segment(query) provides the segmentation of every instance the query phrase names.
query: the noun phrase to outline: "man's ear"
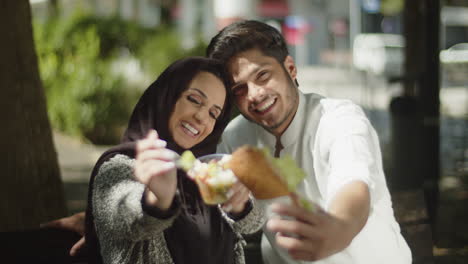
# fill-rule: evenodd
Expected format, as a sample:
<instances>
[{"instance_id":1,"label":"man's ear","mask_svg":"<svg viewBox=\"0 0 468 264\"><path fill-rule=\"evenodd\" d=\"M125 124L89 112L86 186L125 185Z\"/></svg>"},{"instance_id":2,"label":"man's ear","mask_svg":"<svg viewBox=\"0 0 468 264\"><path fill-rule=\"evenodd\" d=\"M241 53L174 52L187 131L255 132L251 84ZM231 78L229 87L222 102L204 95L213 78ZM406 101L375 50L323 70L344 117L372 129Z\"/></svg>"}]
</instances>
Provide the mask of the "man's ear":
<instances>
[{"instance_id":1,"label":"man's ear","mask_svg":"<svg viewBox=\"0 0 468 264\"><path fill-rule=\"evenodd\" d=\"M293 58L289 55L288 54L285 59L283 64L286 70L292 79L295 80L297 76L297 69Z\"/></svg>"}]
</instances>

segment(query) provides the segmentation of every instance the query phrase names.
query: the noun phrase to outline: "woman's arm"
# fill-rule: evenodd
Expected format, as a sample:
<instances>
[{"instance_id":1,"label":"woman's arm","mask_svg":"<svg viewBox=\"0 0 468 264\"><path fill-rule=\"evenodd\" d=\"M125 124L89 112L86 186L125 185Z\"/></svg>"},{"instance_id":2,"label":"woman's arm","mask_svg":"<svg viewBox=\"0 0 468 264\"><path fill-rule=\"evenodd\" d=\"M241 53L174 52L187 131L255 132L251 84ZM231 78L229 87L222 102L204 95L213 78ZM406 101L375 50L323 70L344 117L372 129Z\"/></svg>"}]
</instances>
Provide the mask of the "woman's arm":
<instances>
[{"instance_id":1,"label":"woman's arm","mask_svg":"<svg viewBox=\"0 0 468 264\"><path fill-rule=\"evenodd\" d=\"M171 213L162 218L157 218L152 216L144 210L144 206L143 199L146 187L145 185L135 180L133 174L133 169L135 161L123 155L118 155L102 165L95 179L93 191L93 211L97 234L102 240L109 236L128 239L136 241L146 239L162 231L170 226L177 214L177 202L174 202L170 209Z\"/></svg>"}]
</instances>

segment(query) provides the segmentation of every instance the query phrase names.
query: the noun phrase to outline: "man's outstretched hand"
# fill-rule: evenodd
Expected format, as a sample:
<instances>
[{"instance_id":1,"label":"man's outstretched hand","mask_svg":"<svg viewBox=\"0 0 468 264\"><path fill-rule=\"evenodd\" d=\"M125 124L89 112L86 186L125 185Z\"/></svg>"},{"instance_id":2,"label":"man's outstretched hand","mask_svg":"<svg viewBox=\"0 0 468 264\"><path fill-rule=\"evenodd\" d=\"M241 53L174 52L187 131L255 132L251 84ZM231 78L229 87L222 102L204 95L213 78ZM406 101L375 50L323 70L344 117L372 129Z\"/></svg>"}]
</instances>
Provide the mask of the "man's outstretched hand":
<instances>
[{"instance_id":1,"label":"man's outstretched hand","mask_svg":"<svg viewBox=\"0 0 468 264\"><path fill-rule=\"evenodd\" d=\"M85 243L84 230L85 232L85 212L80 212L70 216L51 221L43 224L41 224L41 228L55 228L69 230L77 233L83 236L78 242L76 242L70 250L70 255L75 256L83 247Z\"/></svg>"},{"instance_id":2,"label":"man's outstretched hand","mask_svg":"<svg viewBox=\"0 0 468 264\"><path fill-rule=\"evenodd\" d=\"M287 250L293 259L300 260L313 261L325 258L343 250L347 247L364 226L369 215L370 207L370 195L369 190L366 184L360 181L355 181L344 185L335 196L331 203L327 212L317 205L313 206L317 209L312 212L296 205L287 205L278 203L270 205L271 210L278 215L290 217L287 219L283 219L273 218L268 221L267 228L271 231L276 233L276 241L277 245Z\"/></svg>"}]
</instances>

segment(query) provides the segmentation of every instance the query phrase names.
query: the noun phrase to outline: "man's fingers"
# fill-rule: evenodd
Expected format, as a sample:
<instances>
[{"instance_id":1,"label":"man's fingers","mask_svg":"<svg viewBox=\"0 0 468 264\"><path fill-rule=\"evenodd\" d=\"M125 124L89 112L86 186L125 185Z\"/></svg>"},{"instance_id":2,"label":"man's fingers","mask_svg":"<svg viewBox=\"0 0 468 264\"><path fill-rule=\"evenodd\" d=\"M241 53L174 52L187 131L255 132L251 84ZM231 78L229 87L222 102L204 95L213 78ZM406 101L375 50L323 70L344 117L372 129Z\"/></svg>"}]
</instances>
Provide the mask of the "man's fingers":
<instances>
[{"instance_id":1,"label":"man's fingers","mask_svg":"<svg viewBox=\"0 0 468 264\"><path fill-rule=\"evenodd\" d=\"M294 234L294 236L303 237L313 239L321 235L317 231L315 226L303 222L278 218L274 218L267 221L267 229L273 232L276 232L284 234Z\"/></svg>"},{"instance_id":2,"label":"man's fingers","mask_svg":"<svg viewBox=\"0 0 468 264\"><path fill-rule=\"evenodd\" d=\"M288 205L279 203L275 203L270 206L271 211L280 215L289 216L306 223L314 224L318 225L322 223L325 219L323 213L315 213L308 211L304 208L293 205ZM323 212L324 210L318 209L319 212ZM319 206L315 204L314 205L317 209Z\"/></svg>"},{"instance_id":3,"label":"man's fingers","mask_svg":"<svg viewBox=\"0 0 468 264\"><path fill-rule=\"evenodd\" d=\"M303 251L310 250L313 246L309 241L304 239L291 236L282 234L283 233L277 233L275 238L276 240L276 244L281 247L289 251Z\"/></svg>"},{"instance_id":4,"label":"man's fingers","mask_svg":"<svg viewBox=\"0 0 468 264\"><path fill-rule=\"evenodd\" d=\"M84 234L84 228L85 214L84 212L80 212L73 215L55 220L41 224L40 225L41 228L55 228L69 230L76 232L82 235Z\"/></svg>"},{"instance_id":5,"label":"man's fingers","mask_svg":"<svg viewBox=\"0 0 468 264\"><path fill-rule=\"evenodd\" d=\"M85 237L83 236L79 241L74 244L70 250L69 254L71 255L69 256L76 256L77 254L81 249L84 246L85 242Z\"/></svg>"},{"instance_id":6,"label":"man's fingers","mask_svg":"<svg viewBox=\"0 0 468 264\"><path fill-rule=\"evenodd\" d=\"M42 223L40 224L40 228L63 228L65 227L63 223L64 220L62 219L57 219L59 220L48 221L50 222Z\"/></svg>"}]
</instances>

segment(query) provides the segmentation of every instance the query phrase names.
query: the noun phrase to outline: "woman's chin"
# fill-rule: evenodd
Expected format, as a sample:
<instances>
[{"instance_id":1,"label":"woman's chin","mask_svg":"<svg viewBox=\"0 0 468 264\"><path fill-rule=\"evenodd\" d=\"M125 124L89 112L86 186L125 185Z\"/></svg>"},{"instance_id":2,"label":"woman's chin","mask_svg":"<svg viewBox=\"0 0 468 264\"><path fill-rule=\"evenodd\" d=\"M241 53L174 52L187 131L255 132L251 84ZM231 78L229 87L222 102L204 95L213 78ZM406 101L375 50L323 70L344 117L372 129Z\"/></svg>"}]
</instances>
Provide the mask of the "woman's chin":
<instances>
[{"instance_id":1,"label":"woman's chin","mask_svg":"<svg viewBox=\"0 0 468 264\"><path fill-rule=\"evenodd\" d=\"M181 148L186 149L190 149L198 143L199 142L191 141L183 140L185 141L176 141L177 145L179 145Z\"/></svg>"}]
</instances>

